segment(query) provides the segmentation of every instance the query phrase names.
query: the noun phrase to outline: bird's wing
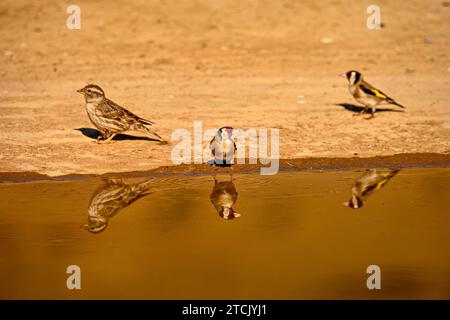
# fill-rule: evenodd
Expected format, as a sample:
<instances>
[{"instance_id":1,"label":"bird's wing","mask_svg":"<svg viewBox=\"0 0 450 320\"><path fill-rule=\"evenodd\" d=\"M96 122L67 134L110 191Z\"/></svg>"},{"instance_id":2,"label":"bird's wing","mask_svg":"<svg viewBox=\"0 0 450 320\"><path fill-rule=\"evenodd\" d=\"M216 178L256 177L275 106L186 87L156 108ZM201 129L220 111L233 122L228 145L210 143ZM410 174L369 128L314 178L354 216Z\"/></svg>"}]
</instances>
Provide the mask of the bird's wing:
<instances>
[{"instance_id":1,"label":"bird's wing","mask_svg":"<svg viewBox=\"0 0 450 320\"><path fill-rule=\"evenodd\" d=\"M381 175L377 174L376 176L370 177L372 181L370 181L362 186L361 195L365 196L373 191L379 190L382 187L389 181L389 178L386 178Z\"/></svg>"},{"instance_id":2,"label":"bird's wing","mask_svg":"<svg viewBox=\"0 0 450 320\"><path fill-rule=\"evenodd\" d=\"M141 118L130 111L122 107L111 100L107 99L106 103L100 104L97 109L97 115L103 117L120 120L126 121L127 123L132 124L138 122L151 125L153 122Z\"/></svg>"},{"instance_id":3,"label":"bird's wing","mask_svg":"<svg viewBox=\"0 0 450 320\"><path fill-rule=\"evenodd\" d=\"M144 124L150 125L154 125L155 123L155 122L139 117L138 116L139 121Z\"/></svg>"},{"instance_id":4,"label":"bird's wing","mask_svg":"<svg viewBox=\"0 0 450 320\"><path fill-rule=\"evenodd\" d=\"M375 88L369 84L365 82L361 82L360 84L360 88L364 93L383 99L388 99L388 96L379 90Z\"/></svg>"},{"instance_id":5,"label":"bird's wing","mask_svg":"<svg viewBox=\"0 0 450 320\"><path fill-rule=\"evenodd\" d=\"M211 151L212 156L215 157L215 152L216 144L216 140L215 142L216 137L214 136L211 140L209 144L209 148Z\"/></svg>"},{"instance_id":6,"label":"bird's wing","mask_svg":"<svg viewBox=\"0 0 450 320\"><path fill-rule=\"evenodd\" d=\"M214 141L215 143L215 136L214 136L209 143L209 148L211 149L213 146Z\"/></svg>"}]
</instances>

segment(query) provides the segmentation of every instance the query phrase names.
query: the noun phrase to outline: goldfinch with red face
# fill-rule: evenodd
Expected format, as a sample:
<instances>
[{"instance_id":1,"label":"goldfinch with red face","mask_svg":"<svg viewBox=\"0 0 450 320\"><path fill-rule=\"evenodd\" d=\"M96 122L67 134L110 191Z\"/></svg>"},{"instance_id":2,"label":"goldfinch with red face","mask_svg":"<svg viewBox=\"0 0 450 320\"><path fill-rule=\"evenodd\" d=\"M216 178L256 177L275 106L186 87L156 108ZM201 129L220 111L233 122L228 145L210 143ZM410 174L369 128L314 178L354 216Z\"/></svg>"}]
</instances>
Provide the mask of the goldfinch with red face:
<instances>
[{"instance_id":1,"label":"goldfinch with red face","mask_svg":"<svg viewBox=\"0 0 450 320\"><path fill-rule=\"evenodd\" d=\"M362 110L360 114L366 113L370 107L371 109L371 116L366 119L370 119L375 116L376 106L382 103L386 103L395 105L402 108L406 108L404 106L398 103L393 99L371 85L364 80L361 73L357 71L348 71L340 76L346 77L349 83L349 90L355 100L364 105L364 109Z\"/></svg>"},{"instance_id":2,"label":"goldfinch with red face","mask_svg":"<svg viewBox=\"0 0 450 320\"><path fill-rule=\"evenodd\" d=\"M227 126L219 129L216 134L210 142L209 147L214 158L214 164L217 166L231 166L234 162L234 157L236 149L236 144L234 140L233 132L234 128Z\"/></svg>"}]
</instances>

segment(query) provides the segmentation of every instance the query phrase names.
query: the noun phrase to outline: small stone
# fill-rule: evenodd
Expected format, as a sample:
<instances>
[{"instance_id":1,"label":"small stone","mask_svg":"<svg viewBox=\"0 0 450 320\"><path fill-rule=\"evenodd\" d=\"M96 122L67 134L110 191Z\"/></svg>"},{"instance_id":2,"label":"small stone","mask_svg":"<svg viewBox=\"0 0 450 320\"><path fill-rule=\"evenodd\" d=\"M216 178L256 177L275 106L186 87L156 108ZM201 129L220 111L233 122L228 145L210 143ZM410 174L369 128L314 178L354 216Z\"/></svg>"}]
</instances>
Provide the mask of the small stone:
<instances>
[{"instance_id":1,"label":"small stone","mask_svg":"<svg viewBox=\"0 0 450 320\"><path fill-rule=\"evenodd\" d=\"M8 50L6 50L5 52L4 50L4 55L7 56L12 56L13 54L13 52Z\"/></svg>"},{"instance_id":2,"label":"small stone","mask_svg":"<svg viewBox=\"0 0 450 320\"><path fill-rule=\"evenodd\" d=\"M431 37L428 36L424 38L424 42L428 44L432 44L433 42L433 41L432 37Z\"/></svg>"},{"instance_id":3,"label":"small stone","mask_svg":"<svg viewBox=\"0 0 450 320\"><path fill-rule=\"evenodd\" d=\"M333 42L333 39L328 37L325 37L321 39L321 43L325 44L329 44Z\"/></svg>"}]
</instances>

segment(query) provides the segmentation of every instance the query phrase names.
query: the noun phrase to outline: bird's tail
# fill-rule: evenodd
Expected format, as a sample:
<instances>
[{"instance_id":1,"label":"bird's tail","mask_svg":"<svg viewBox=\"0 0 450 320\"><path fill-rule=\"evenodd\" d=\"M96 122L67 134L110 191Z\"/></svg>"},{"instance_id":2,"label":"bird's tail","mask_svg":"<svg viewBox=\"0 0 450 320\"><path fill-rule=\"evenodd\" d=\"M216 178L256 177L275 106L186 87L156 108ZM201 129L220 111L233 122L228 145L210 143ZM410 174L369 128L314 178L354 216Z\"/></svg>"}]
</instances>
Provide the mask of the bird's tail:
<instances>
[{"instance_id":1,"label":"bird's tail","mask_svg":"<svg viewBox=\"0 0 450 320\"><path fill-rule=\"evenodd\" d=\"M391 98L387 98L386 101L391 104L395 105L402 108L406 108L404 106L398 103L394 100Z\"/></svg>"},{"instance_id":2,"label":"bird's tail","mask_svg":"<svg viewBox=\"0 0 450 320\"><path fill-rule=\"evenodd\" d=\"M165 142L165 141L160 135L143 124L141 124L138 129L139 129L144 132L149 133L157 137L158 138L160 142Z\"/></svg>"}]
</instances>

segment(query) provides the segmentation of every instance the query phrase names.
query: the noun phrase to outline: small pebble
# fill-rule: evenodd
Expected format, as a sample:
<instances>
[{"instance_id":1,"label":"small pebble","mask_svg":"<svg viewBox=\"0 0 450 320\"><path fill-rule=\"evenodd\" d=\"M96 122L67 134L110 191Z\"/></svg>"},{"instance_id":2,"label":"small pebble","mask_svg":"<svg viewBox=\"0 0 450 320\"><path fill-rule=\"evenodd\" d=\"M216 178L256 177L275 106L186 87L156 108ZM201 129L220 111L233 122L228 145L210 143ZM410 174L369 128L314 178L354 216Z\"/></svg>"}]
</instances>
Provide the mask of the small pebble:
<instances>
[{"instance_id":1,"label":"small pebble","mask_svg":"<svg viewBox=\"0 0 450 320\"><path fill-rule=\"evenodd\" d=\"M424 42L428 44L432 44L433 42L433 41L432 37L431 37L428 36L424 38Z\"/></svg>"},{"instance_id":2,"label":"small pebble","mask_svg":"<svg viewBox=\"0 0 450 320\"><path fill-rule=\"evenodd\" d=\"M331 38L325 37L321 39L321 43L325 44L329 44L333 42L333 39Z\"/></svg>"}]
</instances>

